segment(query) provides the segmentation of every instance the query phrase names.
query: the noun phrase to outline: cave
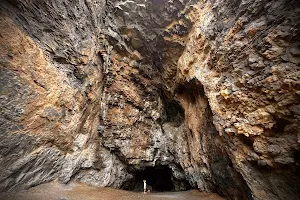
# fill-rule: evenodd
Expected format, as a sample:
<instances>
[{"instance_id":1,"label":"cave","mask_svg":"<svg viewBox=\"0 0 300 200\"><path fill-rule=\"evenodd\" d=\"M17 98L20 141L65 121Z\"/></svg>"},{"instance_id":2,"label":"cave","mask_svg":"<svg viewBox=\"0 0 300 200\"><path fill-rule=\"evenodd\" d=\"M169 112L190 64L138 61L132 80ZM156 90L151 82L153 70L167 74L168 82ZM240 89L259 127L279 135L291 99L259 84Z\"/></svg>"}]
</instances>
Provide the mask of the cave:
<instances>
[{"instance_id":1,"label":"cave","mask_svg":"<svg viewBox=\"0 0 300 200\"><path fill-rule=\"evenodd\" d=\"M127 190L139 191L143 191L143 180L147 180L147 185L149 185L152 187L152 191L157 192L171 191L175 191L175 186L172 180L173 179L172 175L172 171L169 167L165 165L160 165L162 166L147 167L143 170L134 172L133 175L134 177L123 184L122 189Z\"/></svg>"},{"instance_id":2,"label":"cave","mask_svg":"<svg viewBox=\"0 0 300 200\"><path fill-rule=\"evenodd\" d=\"M107 199L162 199L164 194L169 199L182 199L185 194L195 195L202 200L201 192L216 192L228 199L258 200L263 199L283 199L300 200L300 88L300 0L284 0L274 1L264 0L242 1L159 0L141 1L111 0L78 1L66 0L0 0L0 170L0 199L14 200L19 199L74 199L73 195L88 200L100 198ZM142 197L144 179L155 194L151 197ZM12 198L1 197L2 193L6 193ZM61 196L73 191L72 196ZM80 190L90 188L91 192Z\"/></svg>"}]
</instances>

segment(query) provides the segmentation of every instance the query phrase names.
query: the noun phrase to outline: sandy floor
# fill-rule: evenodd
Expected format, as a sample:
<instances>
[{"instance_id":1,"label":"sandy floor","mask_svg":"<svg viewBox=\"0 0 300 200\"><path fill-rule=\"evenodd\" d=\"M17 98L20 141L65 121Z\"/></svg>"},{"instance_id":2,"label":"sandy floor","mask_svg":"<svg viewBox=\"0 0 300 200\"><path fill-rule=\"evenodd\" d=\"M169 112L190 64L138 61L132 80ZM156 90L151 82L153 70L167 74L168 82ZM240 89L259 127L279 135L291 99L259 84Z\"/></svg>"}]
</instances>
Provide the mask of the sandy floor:
<instances>
[{"instance_id":1,"label":"sandy floor","mask_svg":"<svg viewBox=\"0 0 300 200\"><path fill-rule=\"evenodd\" d=\"M172 192L150 193L144 194L141 192L134 192L121 190L117 189L107 188L96 188L87 186L82 184L72 183L68 185L64 185L54 182L36 186L28 190L17 193L4 194L0 194L0 200L225 200L216 194L206 193L202 193L197 190L193 190L181 192Z\"/></svg>"}]
</instances>

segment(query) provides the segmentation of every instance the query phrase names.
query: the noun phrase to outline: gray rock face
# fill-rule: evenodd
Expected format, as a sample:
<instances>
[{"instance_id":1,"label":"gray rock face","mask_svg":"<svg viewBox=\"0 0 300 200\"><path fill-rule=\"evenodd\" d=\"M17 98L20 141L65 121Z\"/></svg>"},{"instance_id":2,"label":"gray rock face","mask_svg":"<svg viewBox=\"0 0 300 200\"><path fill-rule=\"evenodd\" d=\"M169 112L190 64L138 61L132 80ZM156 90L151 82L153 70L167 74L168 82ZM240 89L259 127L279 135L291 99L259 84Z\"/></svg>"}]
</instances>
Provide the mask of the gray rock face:
<instances>
[{"instance_id":1,"label":"gray rock face","mask_svg":"<svg viewBox=\"0 0 300 200\"><path fill-rule=\"evenodd\" d=\"M299 22L300 6L297 1L271 1L257 0L235 1L187 1L183 0L149 1L107 1L101 0L89 1L28 1L0 1L0 169L0 191L23 189L56 179L63 183L78 181L99 187L110 186L120 188L139 188L139 175L145 171L167 166L170 170L170 177L175 190L198 188L202 191L217 192L231 199L299 199L299 112L299 79L300 47Z\"/></svg>"},{"instance_id":2,"label":"gray rock face","mask_svg":"<svg viewBox=\"0 0 300 200\"><path fill-rule=\"evenodd\" d=\"M276 1L272 2L258 1L238 1L225 4L221 1L202 3L202 7L194 6L194 30L190 32L189 41L178 62L180 82L195 80L203 85L207 97L213 114L213 122L219 133L228 143L225 148L234 166L246 182L254 198L259 199L298 198L297 194L299 189L298 162L299 143L297 142L299 133L299 123L298 118L290 109L299 103L297 80L297 73L300 64L294 61L298 58L290 55L290 49L299 46L299 2ZM285 191L275 189L283 186ZM237 7L233 11L231 7Z\"/></svg>"},{"instance_id":3,"label":"gray rock face","mask_svg":"<svg viewBox=\"0 0 300 200\"><path fill-rule=\"evenodd\" d=\"M104 1L98 1L97 5L87 1L59 1L55 2L51 1L38 2L32 1L1 1L1 8L1 92L1 114L0 118L1 126L1 169L8 169L1 172L1 190L29 187L58 178L63 182L68 182L82 168L91 168L98 159L97 153L100 148L97 139L97 127L99 123L99 107L103 85L103 67L107 61L100 57L100 51L108 49L101 33L101 28L105 27L103 18L107 9Z\"/></svg>"}]
</instances>

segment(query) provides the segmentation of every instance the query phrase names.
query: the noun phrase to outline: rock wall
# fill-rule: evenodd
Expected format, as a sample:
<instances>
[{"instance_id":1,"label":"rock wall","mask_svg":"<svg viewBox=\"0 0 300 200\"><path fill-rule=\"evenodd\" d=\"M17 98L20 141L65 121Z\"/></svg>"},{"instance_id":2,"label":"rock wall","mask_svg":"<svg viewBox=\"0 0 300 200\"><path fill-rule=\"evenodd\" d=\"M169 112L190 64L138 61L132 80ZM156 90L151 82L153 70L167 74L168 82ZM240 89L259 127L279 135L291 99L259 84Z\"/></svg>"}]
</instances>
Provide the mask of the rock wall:
<instances>
[{"instance_id":1,"label":"rock wall","mask_svg":"<svg viewBox=\"0 0 300 200\"><path fill-rule=\"evenodd\" d=\"M194 6L190 14L191 20L195 22L184 51L178 62L178 82L196 80L202 84L213 114L213 122L221 137L226 139L225 149L231 160L235 169L240 173L250 189L252 197L258 199L281 199L288 198L297 199L299 191L299 123L297 107L299 103L299 80L298 76L299 66L299 2L293 1L226 1L208 2L204 4L200 2Z\"/></svg>"},{"instance_id":2,"label":"rock wall","mask_svg":"<svg viewBox=\"0 0 300 200\"><path fill-rule=\"evenodd\" d=\"M106 61L100 56L102 51L107 51L108 47L100 29L104 27L103 17L107 11L106 5L100 1L96 4L80 1L46 1L42 2L32 1L1 1L1 128L1 180L0 189L5 190L16 188L25 188L58 178L63 182L68 182L80 169L91 168L100 169L111 168L111 162L117 166L123 166L110 154L99 148L97 131L99 123L101 94L103 89L103 71ZM110 181L110 175L102 179L100 184L108 185L116 181ZM95 164L104 157L105 161L100 164Z\"/></svg>"},{"instance_id":3,"label":"rock wall","mask_svg":"<svg viewBox=\"0 0 300 200\"><path fill-rule=\"evenodd\" d=\"M74 180L97 186L109 186L123 188L130 182L134 182L136 174L149 167L169 166L175 191L198 187L201 191L217 192L231 199L298 199L300 194L299 155L299 99L300 27L299 20L300 4L296 1L239 0L233 1L225 0L187 1L183 0L121 1L88 0L82 1L13 0L0 2L0 71L1 75L0 86L0 148L0 189L5 191L30 187L57 179L64 184Z\"/></svg>"}]
</instances>

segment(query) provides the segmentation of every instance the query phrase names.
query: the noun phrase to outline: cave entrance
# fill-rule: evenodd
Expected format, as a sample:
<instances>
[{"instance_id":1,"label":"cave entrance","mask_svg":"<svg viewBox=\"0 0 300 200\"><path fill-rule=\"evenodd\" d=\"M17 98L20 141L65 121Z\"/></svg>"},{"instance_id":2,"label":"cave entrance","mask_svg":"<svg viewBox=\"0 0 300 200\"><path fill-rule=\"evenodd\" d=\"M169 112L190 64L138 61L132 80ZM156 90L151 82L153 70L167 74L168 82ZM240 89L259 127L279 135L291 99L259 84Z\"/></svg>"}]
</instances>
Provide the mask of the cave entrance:
<instances>
[{"instance_id":1,"label":"cave entrance","mask_svg":"<svg viewBox=\"0 0 300 200\"><path fill-rule=\"evenodd\" d=\"M172 170L167 166L162 165L164 166L146 167L144 170L140 171L136 171L134 174L134 178L128 181L123 184L122 189L129 190L139 191L143 191L143 180L147 180L147 185L151 186L153 191L157 192L170 191L174 191L175 189L174 185L172 181Z\"/></svg>"}]
</instances>

